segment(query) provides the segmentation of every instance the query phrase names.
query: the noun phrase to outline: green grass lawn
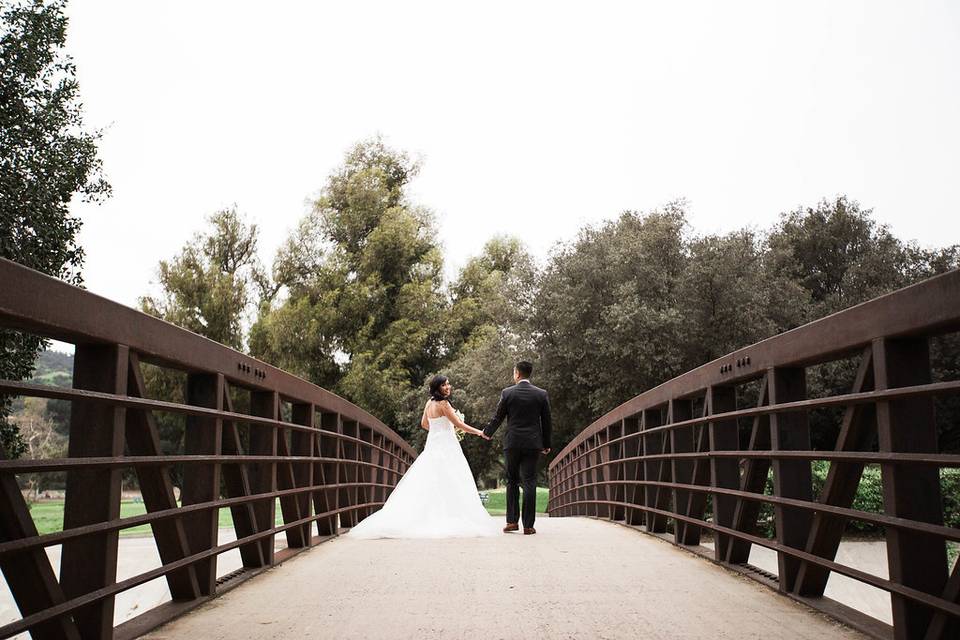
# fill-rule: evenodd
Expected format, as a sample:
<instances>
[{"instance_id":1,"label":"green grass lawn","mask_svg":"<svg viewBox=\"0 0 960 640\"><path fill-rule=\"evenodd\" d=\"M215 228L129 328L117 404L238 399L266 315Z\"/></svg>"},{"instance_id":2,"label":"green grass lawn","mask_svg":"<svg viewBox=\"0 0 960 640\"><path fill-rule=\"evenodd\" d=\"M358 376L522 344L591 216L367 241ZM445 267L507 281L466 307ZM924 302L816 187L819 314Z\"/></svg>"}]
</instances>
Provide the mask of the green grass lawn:
<instances>
[{"instance_id":1,"label":"green grass lawn","mask_svg":"<svg viewBox=\"0 0 960 640\"><path fill-rule=\"evenodd\" d=\"M492 515L505 515L506 511L506 488L481 491L487 493L489 497L485 505L488 512ZM547 505L549 492L548 488L542 487L537 487L537 498L536 513L545 513Z\"/></svg>"},{"instance_id":2,"label":"green grass lawn","mask_svg":"<svg viewBox=\"0 0 960 640\"><path fill-rule=\"evenodd\" d=\"M40 534L62 531L64 506L62 501L36 502L31 509L31 514ZM141 502L123 501L121 505L121 518L131 517L146 514L145 505ZM230 508L221 508L219 514L219 528L232 527L233 523ZM120 535L142 535L151 533L150 525L142 525L121 530ZM277 524L283 523L278 499L276 509L277 516L276 520Z\"/></svg>"}]
</instances>

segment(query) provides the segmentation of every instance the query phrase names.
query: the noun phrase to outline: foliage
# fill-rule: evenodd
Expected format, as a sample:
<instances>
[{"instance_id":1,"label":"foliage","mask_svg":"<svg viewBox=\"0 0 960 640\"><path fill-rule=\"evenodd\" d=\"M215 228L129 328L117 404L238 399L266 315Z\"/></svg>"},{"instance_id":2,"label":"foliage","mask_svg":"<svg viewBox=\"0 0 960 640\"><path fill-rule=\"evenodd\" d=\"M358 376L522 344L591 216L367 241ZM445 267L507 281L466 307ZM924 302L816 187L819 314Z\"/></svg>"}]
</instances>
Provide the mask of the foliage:
<instances>
[{"instance_id":1,"label":"foliage","mask_svg":"<svg viewBox=\"0 0 960 640\"><path fill-rule=\"evenodd\" d=\"M220 210L208 217L209 230L195 235L171 261L160 261L158 274L162 292L161 297L144 296L139 302L143 311L236 349L244 349L244 323L249 320L269 285L257 256L258 229L255 224L247 224L235 208Z\"/></svg>"},{"instance_id":2,"label":"foliage","mask_svg":"<svg viewBox=\"0 0 960 640\"><path fill-rule=\"evenodd\" d=\"M882 475L880 467L876 465L865 466L851 509L878 514L884 513ZM960 527L960 469L941 469L940 474L941 493L943 500L943 511L944 525L952 527ZM829 469L830 463L826 461L813 461L811 465L814 496L819 496L822 492ZM773 507L764 502L758 519L761 535L771 538L775 536L774 514ZM875 535L883 533L883 527L867 522L848 520L846 527L847 532ZM765 491L768 495L773 493L773 480L772 471L768 475Z\"/></svg>"},{"instance_id":3,"label":"foliage","mask_svg":"<svg viewBox=\"0 0 960 640\"><path fill-rule=\"evenodd\" d=\"M31 459L39 459L65 457L67 450L67 438L57 430L47 414L45 400L31 397L25 400L23 410L11 417L11 421L17 428L26 445L26 455ZM18 479L25 484L31 494L30 500L36 500L40 492L49 487L50 482L55 482L60 479L51 476L60 474L28 473Z\"/></svg>"},{"instance_id":4,"label":"foliage","mask_svg":"<svg viewBox=\"0 0 960 640\"><path fill-rule=\"evenodd\" d=\"M387 147L380 138L360 142L347 153L343 166L332 174L312 210L285 243L274 262L273 277L278 288L287 295L279 303L264 307L251 333L251 351L255 355L331 389L368 410L405 435L416 429L402 408L409 405L410 390L418 388L426 376L440 365L443 355L442 333L447 304L442 291L442 258L431 213L407 201L406 189L420 167L405 155Z\"/></svg>"},{"instance_id":5,"label":"foliage","mask_svg":"<svg viewBox=\"0 0 960 640\"><path fill-rule=\"evenodd\" d=\"M245 328L261 300L272 295L271 285L257 257L258 229L255 224L248 224L234 207L216 212L207 218L208 228L196 234L171 261L160 261L158 273L162 291L161 297L143 297L140 302L142 310L194 332L236 349L244 349ZM142 367L148 397L174 402L184 402L185 376L180 372L147 365ZM182 452L184 417L166 413L155 413L163 454ZM179 479L179 469L174 469L175 481Z\"/></svg>"},{"instance_id":6,"label":"foliage","mask_svg":"<svg viewBox=\"0 0 960 640\"><path fill-rule=\"evenodd\" d=\"M501 389L512 384L512 366L520 359L536 360L530 328L530 322L536 297L536 264L520 240L500 235L489 241L479 256L470 259L460 272L458 278L450 287L452 306L447 319L447 339L449 363L440 371L450 378L454 387L450 402L464 412L467 423L482 429L495 412ZM504 429L499 429L491 443L477 438L465 438L462 447L476 479L486 478L495 482L502 473L502 440ZM422 409L424 393L420 392L415 394L411 414Z\"/></svg>"},{"instance_id":7,"label":"foliage","mask_svg":"<svg viewBox=\"0 0 960 640\"><path fill-rule=\"evenodd\" d=\"M110 195L110 186L103 177L96 146L101 134L84 130L75 65L63 49L66 38L67 19L64 13L65 2L11 2L0 0L0 256L75 284L81 284L80 271L84 251L75 243L81 220L70 215L68 205L76 193L91 201L98 201ZM20 380L30 377L34 359L45 345L38 337L0 329L0 378ZM10 408L10 398L0 395L0 446L8 456L19 457L27 446L7 418Z\"/></svg>"}]
</instances>

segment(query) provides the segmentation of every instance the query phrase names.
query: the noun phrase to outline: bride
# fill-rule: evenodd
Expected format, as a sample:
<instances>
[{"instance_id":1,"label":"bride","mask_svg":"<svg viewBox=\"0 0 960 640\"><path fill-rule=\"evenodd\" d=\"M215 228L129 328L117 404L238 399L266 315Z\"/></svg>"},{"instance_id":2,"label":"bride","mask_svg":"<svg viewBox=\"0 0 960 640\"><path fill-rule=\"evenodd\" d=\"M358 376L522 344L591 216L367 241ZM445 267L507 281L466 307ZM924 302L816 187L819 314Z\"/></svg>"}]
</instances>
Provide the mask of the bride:
<instances>
[{"instance_id":1,"label":"bride","mask_svg":"<svg viewBox=\"0 0 960 640\"><path fill-rule=\"evenodd\" d=\"M455 429L486 438L482 431L466 424L448 401L451 385L446 376L438 375L432 378L429 387L431 399L425 405L420 426L428 431L425 447L400 480L381 509L367 517L345 534L353 538L437 538L491 536L499 534L499 527L490 517L480 501L472 474L455 433Z\"/></svg>"}]
</instances>

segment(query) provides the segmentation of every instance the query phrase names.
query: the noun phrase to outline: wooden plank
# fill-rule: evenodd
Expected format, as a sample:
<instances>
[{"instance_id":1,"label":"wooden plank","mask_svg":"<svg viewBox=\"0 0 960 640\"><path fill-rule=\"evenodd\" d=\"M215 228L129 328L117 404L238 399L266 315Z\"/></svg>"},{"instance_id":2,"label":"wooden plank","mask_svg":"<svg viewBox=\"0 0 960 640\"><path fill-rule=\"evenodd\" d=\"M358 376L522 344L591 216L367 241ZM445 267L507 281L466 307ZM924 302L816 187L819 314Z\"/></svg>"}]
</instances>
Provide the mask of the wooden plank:
<instances>
[{"instance_id":1,"label":"wooden plank","mask_svg":"<svg viewBox=\"0 0 960 640\"><path fill-rule=\"evenodd\" d=\"M885 529L890 579L895 582L940 597L947 585L946 545L943 537L889 527ZM936 524L943 524L939 470L935 467L902 463L881 465L884 501L884 510L887 515ZM877 419L879 448L880 452L904 452L915 453L936 452L938 445L932 398L919 396L877 402ZM927 338L907 339L878 338L873 345L875 381L877 390L930 383L929 345ZM895 639L923 638L932 622L932 611L927 607L897 595L892 595L892 610Z\"/></svg>"},{"instance_id":2,"label":"wooden plank","mask_svg":"<svg viewBox=\"0 0 960 640\"><path fill-rule=\"evenodd\" d=\"M220 494L220 464L214 463L199 465L185 465L183 469L183 487L180 500L184 506L217 500ZM184 451L186 455L218 455L222 450L222 426L221 419L203 416L187 416L184 438ZM217 508L188 515L184 518L184 526L191 553L200 553L214 548L218 544L219 514ZM226 384L223 374L188 374L186 400L189 404L222 410ZM198 562L194 565L201 595L212 595L216 589L216 573L217 557L213 556Z\"/></svg>"},{"instance_id":3,"label":"wooden plank","mask_svg":"<svg viewBox=\"0 0 960 640\"><path fill-rule=\"evenodd\" d=\"M168 466L136 466L135 470L145 509L149 513L178 508ZM162 454L158 429L152 412L128 408L126 415L126 444L130 456L156 456ZM167 564L182 559L190 554L183 522L179 517L150 523L161 562ZM200 593L194 566L189 566L167 574L166 578L172 599L176 601L196 599ZM134 353L129 353L128 396L144 398L148 396L138 356Z\"/></svg>"},{"instance_id":4,"label":"wooden plank","mask_svg":"<svg viewBox=\"0 0 960 640\"><path fill-rule=\"evenodd\" d=\"M67 541L62 546L60 581L67 600L78 597L115 583L117 567L118 531L112 531ZM120 518L121 469L74 469L67 472L63 528L68 529ZM85 402L75 402L71 408L69 448L69 457L123 456L126 409ZM73 382L75 388L125 395L128 387L129 350L123 345L82 345L76 345ZM82 637L112 638L114 597L110 596L75 611L74 618Z\"/></svg>"}]
</instances>

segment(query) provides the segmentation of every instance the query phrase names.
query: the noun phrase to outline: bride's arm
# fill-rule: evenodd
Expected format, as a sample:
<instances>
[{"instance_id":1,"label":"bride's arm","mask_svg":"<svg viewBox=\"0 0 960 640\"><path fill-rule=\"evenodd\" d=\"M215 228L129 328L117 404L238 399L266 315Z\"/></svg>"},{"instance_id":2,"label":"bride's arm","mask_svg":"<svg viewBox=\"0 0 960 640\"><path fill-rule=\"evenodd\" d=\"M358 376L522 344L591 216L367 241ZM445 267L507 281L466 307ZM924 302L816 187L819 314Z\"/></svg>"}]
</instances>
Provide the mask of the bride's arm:
<instances>
[{"instance_id":1,"label":"bride's arm","mask_svg":"<svg viewBox=\"0 0 960 640\"><path fill-rule=\"evenodd\" d=\"M474 435L481 435L482 431L468 425L461 420L454 411L452 406L448 401L442 403L442 410L444 415L448 417L455 427Z\"/></svg>"},{"instance_id":2,"label":"bride's arm","mask_svg":"<svg viewBox=\"0 0 960 640\"><path fill-rule=\"evenodd\" d=\"M429 401L424 407L420 425L425 430L429 431L429 421L427 415L427 406L429 406Z\"/></svg>"}]
</instances>

